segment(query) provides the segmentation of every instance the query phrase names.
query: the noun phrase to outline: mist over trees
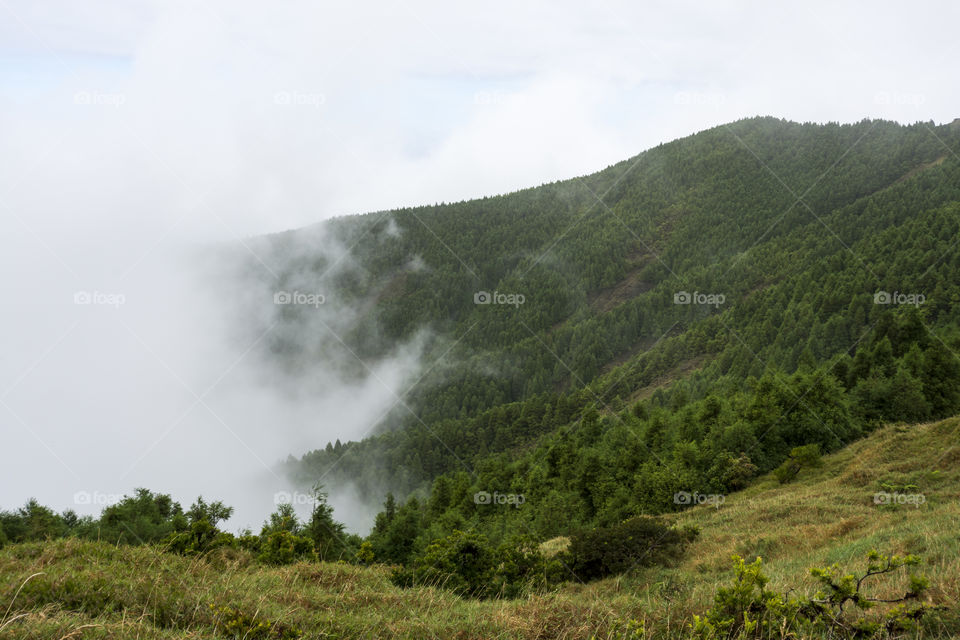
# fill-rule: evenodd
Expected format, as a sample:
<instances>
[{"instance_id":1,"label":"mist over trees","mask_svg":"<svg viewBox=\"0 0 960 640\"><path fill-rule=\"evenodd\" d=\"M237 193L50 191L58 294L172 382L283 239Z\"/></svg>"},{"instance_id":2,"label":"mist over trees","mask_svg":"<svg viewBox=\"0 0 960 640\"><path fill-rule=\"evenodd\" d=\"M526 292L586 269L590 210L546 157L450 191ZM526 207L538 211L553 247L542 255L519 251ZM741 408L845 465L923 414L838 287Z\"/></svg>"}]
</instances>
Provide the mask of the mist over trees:
<instances>
[{"instance_id":1,"label":"mist over trees","mask_svg":"<svg viewBox=\"0 0 960 640\"><path fill-rule=\"evenodd\" d=\"M506 489L519 477L502 470L525 457L520 451L559 438L559 430L609 432L609 425L631 424L618 444L644 443L622 472L633 479L639 464L663 466L680 439L703 448L707 434L679 415L711 414L713 447L711 460L739 460L765 471L776 467L793 447L821 440L827 452L883 421L933 419L956 411L954 306L960 298L954 244L960 210L960 173L941 143L958 140L958 127L925 123L907 126L881 121L818 125L755 117L657 147L593 175L497 197L333 220L327 229L349 247L358 266L337 293L349 301L376 300L343 340L371 358L427 326L431 337L424 350L425 374L380 425L381 433L361 441L326 444L289 465L291 476L307 486L314 478L353 483L371 503L416 494L423 505L439 476L459 487L457 473L466 473L475 489L488 468L492 487ZM644 501L622 488L618 498L577 499L575 513L636 511ZM477 292L522 293L523 305L475 304ZM721 304L676 303L684 295L723 295ZM591 407L604 418L600 427L582 417ZM274 238L278 256L297 234ZM914 305L881 299L913 294ZM603 457L588 464L610 471L610 461ZM292 324L309 317L309 309L297 309ZM805 407L819 407L818 420ZM553 495L554 507L568 499Z\"/></svg>"}]
</instances>

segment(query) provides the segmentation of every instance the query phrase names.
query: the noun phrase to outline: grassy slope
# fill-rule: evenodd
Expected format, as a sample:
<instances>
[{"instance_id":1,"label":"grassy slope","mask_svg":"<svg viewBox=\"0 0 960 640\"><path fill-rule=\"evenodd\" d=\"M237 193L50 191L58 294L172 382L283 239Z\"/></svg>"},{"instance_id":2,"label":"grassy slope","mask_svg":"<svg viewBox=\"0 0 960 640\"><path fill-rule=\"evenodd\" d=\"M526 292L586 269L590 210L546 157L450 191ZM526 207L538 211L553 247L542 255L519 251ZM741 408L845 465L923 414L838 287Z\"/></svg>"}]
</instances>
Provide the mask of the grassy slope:
<instances>
[{"instance_id":1,"label":"grassy slope","mask_svg":"<svg viewBox=\"0 0 960 640\"><path fill-rule=\"evenodd\" d=\"M774 589L808 588L807 567L837 562L853 570L871 547L887 553L916 553L923 556L934 602L951 607L923 637L960 637L960 418L912 427L890 426L827 458L823 468L803 471L794 483L784 486L765 476L745 491L729 496L721 508L697 507L671 517L678 523L695 523L703 532L678 567L654 569L589 585L570 585L553 594L522 601L484 602L462 600L437 589L398 590L389 583L387 569L325 564L268 569L251 563L243 554L206 560L186 559L147 548L123 548L66 540L43 544L13 545L0 551L0 616L27 575L43 572L26 583L7 615L0 638L231 638L220 631L209 605L237 607L246 613L301 627L307 638L341 637L482 638L571 638L606 637L618 620L643 619L655 637L676 637L692 614L707 608L717 584L730 581L730 554L763 555ZM872 501L881 481L917 485L927 499L923 506L877 507Z\"/></svg>"}]
</instances>

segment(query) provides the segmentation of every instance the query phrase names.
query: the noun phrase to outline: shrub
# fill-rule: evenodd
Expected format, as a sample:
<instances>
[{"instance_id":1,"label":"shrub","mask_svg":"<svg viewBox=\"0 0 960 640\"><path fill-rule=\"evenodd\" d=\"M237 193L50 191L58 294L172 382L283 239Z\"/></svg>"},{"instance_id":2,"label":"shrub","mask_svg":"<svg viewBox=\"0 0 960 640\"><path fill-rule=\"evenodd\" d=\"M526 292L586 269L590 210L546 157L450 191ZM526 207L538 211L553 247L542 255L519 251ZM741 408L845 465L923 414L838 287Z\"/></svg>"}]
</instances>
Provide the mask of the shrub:
<instances>
[{"instance_id":1,"label":"shrub","mask_svg":"<svg viewBox=\"0 0 960 640\"><path fill-rule=\"evenodd\" d=\"M260 562L273 565L285 565L301 560L316 560L317 556L311 539L303 536L299 536L287 530L280 529L262 537L259 547L261 553L256 557Z\"/></svg>"},{"instance_id":2,"label":"shrub","mask_svg":"<svg viewBox=\"0 0 960 640\"><path fill-rule=\"evenodd\" d=\"M533 538L522 536L501 545L496 552L497 565L491 588L493 596L504 598L516 598L531 592L540 592L548 587L570 579L569 570L558 553L549 558L544 554L539 543Z\"/></svg>"},{"instance_id":3,"label":"shrub","mask_svg":"<svg viewBox=\"0 0 960 640\"><path fill-rule=\"evenodd\" d=\"M372 544L368 541L363 541L360 545L354 557L355 562L361 565L369 565L374 562L375 556L372 548Z\"/></svg>"},{"instance_id":4,"label":"shrub","mask_svg":"<svg viewBox=\"0 0 960 640\"><path fill-rule=\"evenodd\" d=\"M895 572L904 567L920 564L916 556L887 556L871 551L868 555L867 569L860 576L850 573L843 573L837 565L826 568L811 568L810 573L822 586L813 596L788 597L767 589L768 579L762 572L762 561L759 557L749 565L740 556L733 556L736 577L733 585L717 589L714 605L703 617L695 616L690 626L695 637L705 640L728 639L750 639L763 640L788 637L807 637L822 635L840 639L874 637L883 632L887 635L898 634L910 629L932 607L918 600L929 585L924 578L911 575L908 588L901 597L881 599L867 596L863 591L865 581L871 577ZM874 619L859 617L855 614L877 606L889 607L882 615ZM844 611L848 602L854 605L852 612Z\"/></svg>"},{"instance_id":5,"label":"shrub","mask_svg":"<svg viewBox=\"0 0 960 640\"><path fill-rule=\"evenodd\" d=\"M164 542L167 550L184 555L197 555L206 553L214 549L225 547L237 547L237 540L233 535L219 530L205 518L192 523L187 530L171 534Z\"/></svg>"},{"instance_id":6,"label":"shrub","mask_svg":"<svg viewBox=\"0 0 960 640\"><path fill-rule=\"evenodd\" d=\"M391 578L394 584L403 587L418 585L443 587L464 596L479 598L515 598L563 581L567 572L560 557L546 559L540 551L538 543L531 538L521 537L493 548L483 535L455 531L454 533L431 544L406 567L394 569Z\"/></svg>"},{"instance_id":7,"label":"shrub","mask_svg":"<svg viewBox=\"0 0 960 640\"><path fill-rule=\"evenodd\" d=\"M697 535L693 529L680 530L667 527L652 517L635 517L618 525L584 531L571 536L570 548L563 554L575 576L584 582L627 572L635 567L666 563L678 556L686 544Z\"/></svg>"},{"instance_id":8,"label":"shrub","mask_svg":"<svg viewBox=\"0 0 960 640\"><path fill-rule=\"evenodd\" d=\"M36 541L57 538L62 536L67 532L67 528L62 517L40 503L31 497L23 507L13 512L0 511L0 527L5 533L5 538L10 542L21 542Z\"/></svg>"},{"instance_id":9,"label":"shrub","mask_svg":"<svg viewBox=\"0 0 960 640\"><path fill-rule=\"evenodd\" d=\"M454 533L427 546L423 553L414 559L408 567L395 569L390 578L398 586L407 587L418 585L437 586L452 590L462 595L483 598L491 595L496 562L496 558L485 537L477 534L455 531Z\"/></svg>"},{"instance_id":10,"label":"shrub","mask_svg":"<svg viewBox=\"0 0 960 640\"><path fill-rule=\"evenodd\" d=\"M614 622L609 633L604 637L608 640L645 640L648 638L645 623L634 619L629 619L625 621L619 620ZM593 635L589 640L600 640L599 636Z\"/></svg>"},{"instance_id":11,"label":"shrub","mask_svg":"<svg viewBox=\"0 0 960 640\"><path fill-rule=\"evenodd\" d=\"M804 467L818 467L822 465L820 449L820 445L815 443L808 445L797 447L791 450L789 457L773 472L775 476L782 485L793 480Z\"/></svg>"},{"instance_id":12,"label":"shrub","mask_svg":"<svg viewBox=\"0 0 960 640\"><path fill-rule=\"evenodd\" d=\"M748 484L750 479L756 475L758 468L747 455L742 453L736 458L728 452L722 452L708 472L708 477L717 478L724 489L733 491L745 488Z\"/></svg>"},{"instance_id":13,"label":"shrub","mask_svg":"<svg viewBox=\"0 0 960 640\"><path fill-rule=\"evenodd\" d=\"M87 537L131 544L142 544L158 542L166 538L179 526L185 526L181 506L168 495L152 492L144 488L138 488L133 496L126 496L119 502L103 509L97 526L87 526Z\"/></svg>"},{"instance_id":14,"label":"shrub","mask_svg":"<svg viewBox=\"0 0 960 640\"><path fill-rule=\"evenodd\" d=\"M328 494L322 490L322 486L318 484L313 489L313 507L310 518L303 528L301 533L311 540L320 558L327 561L334 560L345 555L352 555L357 552L350 546L349 537L346 533L344 524L333 519L333 509L328 503Z\"/></svg>"},{"instance_id":15,"label":"shrub","mask_svg":"<svg viewBox=\"0 0 960 640\"><path fill-rule=\"evenodd\" d=\"M209 607L214 617L213 624L219 635L231 638L247 640L295 640L301 638L303 634L301 630L292 626L262 618L258 619L256 615L251 616L234 607L218 607L210 603Z\"/></svg>"}]
</instances>

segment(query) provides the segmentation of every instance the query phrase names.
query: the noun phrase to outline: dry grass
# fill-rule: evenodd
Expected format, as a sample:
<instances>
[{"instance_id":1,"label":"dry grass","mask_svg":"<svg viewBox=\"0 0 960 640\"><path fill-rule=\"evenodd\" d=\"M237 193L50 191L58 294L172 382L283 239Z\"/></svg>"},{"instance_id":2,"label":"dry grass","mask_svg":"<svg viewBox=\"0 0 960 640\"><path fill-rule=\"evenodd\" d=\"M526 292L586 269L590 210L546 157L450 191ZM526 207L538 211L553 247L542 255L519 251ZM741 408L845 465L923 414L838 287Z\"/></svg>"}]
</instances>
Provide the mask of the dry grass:
<instances>
[{"instance_id":1,"label":"dry grass","mask_svg":"<svg viewBox=\"0 0 960 640\"><path fill-rule=\"evenodd\" d=\"M932 579L931 602L949 607L921 637L944 638L960 635L960 466L960 419L913 427L890 426L826 459L822 468L803 471L793 484L780 486L772 477L760 478L751 488L729 497L721 508L697 507L670 517L675 523L697 525L702 531L677 567L647 569L636 574L587 585L570 584L554 593L515 601L472 602L429 587L401 591L389 583L387 569L324 563L265 569L241 553L207 560L187 559L142 547L121 548L72 540L16 545L0 550L0 610L11 609L0 621L0 638L32 639L105 638L117 639L224 638L208 605L235 607L248 614L301 628L306 638L472 638L577 639L613 637L616 624L629 619L644 620L652 638L682 637L691 615L707 609L718 584L730 581L730 555L763 556L774 589L810 589L809 567L837 562L851 570L860 567L867 550L920 554L926 562L922 571ZM872 499L882 481L917 485L927 500L922 506L877 506ZM896 586L878 579L880 593ZM557 538L544 545L560 548L566 541Z\"/></svg>"}]
</instances>

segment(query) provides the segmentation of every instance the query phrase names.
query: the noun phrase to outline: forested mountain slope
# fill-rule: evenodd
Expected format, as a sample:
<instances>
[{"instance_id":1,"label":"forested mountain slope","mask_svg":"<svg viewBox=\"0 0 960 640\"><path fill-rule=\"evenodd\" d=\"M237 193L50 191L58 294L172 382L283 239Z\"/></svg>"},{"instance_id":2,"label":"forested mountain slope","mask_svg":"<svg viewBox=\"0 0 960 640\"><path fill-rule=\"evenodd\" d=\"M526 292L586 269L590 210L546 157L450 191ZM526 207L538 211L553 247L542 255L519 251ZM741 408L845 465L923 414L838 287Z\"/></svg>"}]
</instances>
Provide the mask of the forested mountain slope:
<instances>
[{"instance_id":1,"label":"forested mountain slope","mask_svg":"<svg viewBox=\"0 0 960 640\"><path fill-rule=\"evenodd\" d=\"M921 295L905 331L925 334L893 347L898 359L917 341L931 364L951 361L951 315L959 298L956 246L960 208L960 166L952 149L960 147L960 130L956 126L865 121L851 125L798 124L765 117L734 122L658 147L592 175L491 198L336 219L318 228L264 238L259 249L285 286L312 282L350 311L350 322L328 348L373 360L419 332L426 335L424 376L380 427L381 434L359 443L334 444L309 454L291 468L305 482L321 477L328 483L353 480L370 496L382 496L386 486L405 496L444 472L470 472L491 453L513 451L576 421L588 405L605 415L644 400L640 414L671 413L712 393L723 396L766 373L792 373L804 362L812 369L874 344L911 306L873 303L877 292ZM944 416L954 409L954 396L931 391L929 400L901 417ZM279 333L272 347L281 361L305 356L300 332ZM523 304L474 304L479 291L522 294ZM284 308L283 322L293 328L308 321L310 309ZM868 383L862 368L837 376L850 393L862 377ZM716 304L675 304L685 292ZM870 417L897 418L892 410L869 409ZM923 375L914 357L912 378ZM850 436L837 432L830 447ZM880 378L898 373L887 365ZM760 463L770 468L777 455Z\"/></svg>"}]
</instances>

